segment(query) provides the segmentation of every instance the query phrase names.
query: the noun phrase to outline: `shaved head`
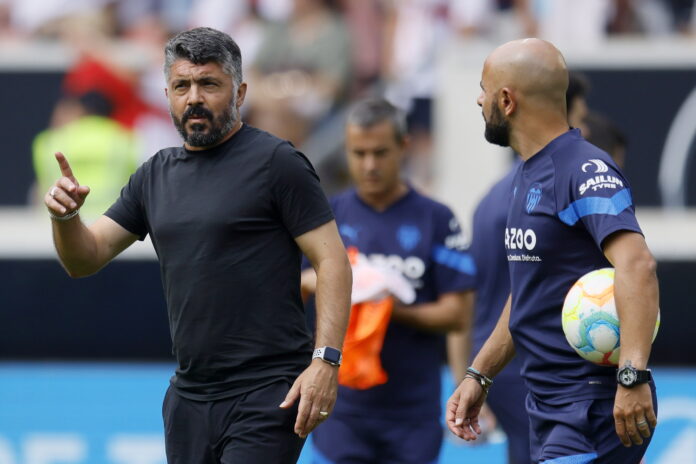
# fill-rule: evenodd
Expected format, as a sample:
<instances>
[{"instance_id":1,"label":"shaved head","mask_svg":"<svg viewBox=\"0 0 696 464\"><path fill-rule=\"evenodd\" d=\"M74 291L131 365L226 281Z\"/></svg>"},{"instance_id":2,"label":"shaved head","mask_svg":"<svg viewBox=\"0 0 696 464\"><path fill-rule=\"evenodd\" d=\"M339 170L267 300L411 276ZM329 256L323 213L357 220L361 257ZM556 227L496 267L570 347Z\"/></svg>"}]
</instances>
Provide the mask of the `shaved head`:
<instances>
[{"instance_id":1,"label":"shaved head","mask_svg":"<svg viewBox=\"0 0 696 464\"><path fill-rule=\"evenodd\" d=\"M484 78L491 87L490 91L495 92L502 88L508 88L518 95L520 99L551 106L565 107L565 97L568 84L568 72L564 58L555 46L544 40L531 38L512 41L504 44L493 51L487 59L484 65Z\"/></svg>"},{"instance_id":2,"label":"shaved head","mask_svg":"<svg viewBox=\"0 0 696 464\"><path fill-rule=\"evenodd\" d=\"M523 39L506 43L494 50L484 62L481 83L481 92L476 102L482 109L482 114L486 124L484 136L489 142L504 146L510 146L525 159L532 156L557 136L569 130L566 105L566 93L568 86L568 72L565 61L558 49L549 42L538 39Z\"/></svg>"}]
</instances>

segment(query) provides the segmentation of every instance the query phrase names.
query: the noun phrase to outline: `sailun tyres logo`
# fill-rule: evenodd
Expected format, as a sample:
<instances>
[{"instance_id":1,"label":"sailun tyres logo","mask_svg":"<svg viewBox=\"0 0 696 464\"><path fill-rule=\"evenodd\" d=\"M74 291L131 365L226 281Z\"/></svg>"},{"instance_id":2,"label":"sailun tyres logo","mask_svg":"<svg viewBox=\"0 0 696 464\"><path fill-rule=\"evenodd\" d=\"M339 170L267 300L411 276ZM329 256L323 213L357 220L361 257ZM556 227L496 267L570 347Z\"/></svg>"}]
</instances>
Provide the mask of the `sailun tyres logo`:
<instances>
[{"instance_id":1,"label":"sailun tyres logo","mask_svg":"<svg viewBox=\"0 0 696 464\"><path fill-rule=\"evenodd\" d=\"M605 162L599 159L589 159L587 163L582 164L581 169L584 172L588 172L588 170L592 169L594 170L589 172L601 173L608 172L608 167Z\"/></svg>"},{"instance_id":2,"label":"sailun tyres logo","mask_svg":"<svg viewBox=\"0 0 696 464\"><path fill-rule=\"evenodd\" d=\"M595 191L602 189L615 189L624 187L622 180L615 176L607 175L598 175L591 178L586 181L580 185L578 190L580 195L584 195L588 190Z\"/></svg>"}]
</instances>

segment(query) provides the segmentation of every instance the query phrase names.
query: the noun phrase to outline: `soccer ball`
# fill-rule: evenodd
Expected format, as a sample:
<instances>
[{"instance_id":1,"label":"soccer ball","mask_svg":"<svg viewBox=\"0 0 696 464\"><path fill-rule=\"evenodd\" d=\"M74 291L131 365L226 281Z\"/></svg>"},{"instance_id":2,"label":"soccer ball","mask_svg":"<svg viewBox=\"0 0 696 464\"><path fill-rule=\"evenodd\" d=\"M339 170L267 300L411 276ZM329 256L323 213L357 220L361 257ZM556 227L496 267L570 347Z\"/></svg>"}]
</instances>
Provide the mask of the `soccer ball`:
<instances>
[{"instance_id":1,"label":"soccer ball","mask_svg":"<svg viewBox=\"0 0 696 464\"><path fill-rule=\"evenodd\" d=\"M587 273L583 276L572 286L565 299L562 311L562 328L569 343L580 356L587 360L599 365L614 366L618 364L620 353L619 321L614 300L614 278L615 272L613 268L604 268ZM653 336L653 341L660 325L659 312Z\"/></svg>"}]
</instances>

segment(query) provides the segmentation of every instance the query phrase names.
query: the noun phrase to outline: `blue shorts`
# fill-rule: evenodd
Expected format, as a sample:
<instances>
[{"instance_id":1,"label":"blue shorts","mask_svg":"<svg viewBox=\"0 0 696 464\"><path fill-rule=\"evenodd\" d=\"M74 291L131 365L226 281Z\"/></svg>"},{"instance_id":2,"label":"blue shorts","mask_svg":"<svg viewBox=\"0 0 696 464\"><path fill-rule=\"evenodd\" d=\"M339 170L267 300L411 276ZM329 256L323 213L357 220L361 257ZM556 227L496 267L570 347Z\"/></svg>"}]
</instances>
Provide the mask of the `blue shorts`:
<instances>
[{"instance_id":1,"label":"blue shorts","mask_svg":"<svg viewBox=\"0 0 696 464\"><path fill-rule=\"evenodd\" d=\"M488 405L495 415L499 425L501 426L507 437L508 464L530 464L530 436L529 417L525 405L528 390L523 380L519 374L519 369L515 372L508 372L508 366L504 371L496 376L495 383L491 389L486 401Z\"/></svg>"},{"instance_id":2,"label":"blue shorts","mask_svg":"<svg viewBox=\"0 0 696 464\"><path fill-rule=\"evenodd\" d=\"M639 464L653 436L643 439L643 444L638 446L624 447L616 434L613 415L614 399L585 400L562 405L550 405L540 401L529 394L526 403L531 425L531 454L533 462L561 464ZM657 413L657 400L654 386L651 382L653 405Z\"/></svg>"},{"instance_id":3,"label":"blue shorts","mask_svg":"<svg viewBox=\"0 0 696 464\"><path fill-rule=\"evenodd\" d=\"M334 413L312 433L312 442L314 446L314 464L433 464L437 462L443 438L443 427L437 418L410 421L341 415Z\"/></svg>"}]
</instances>

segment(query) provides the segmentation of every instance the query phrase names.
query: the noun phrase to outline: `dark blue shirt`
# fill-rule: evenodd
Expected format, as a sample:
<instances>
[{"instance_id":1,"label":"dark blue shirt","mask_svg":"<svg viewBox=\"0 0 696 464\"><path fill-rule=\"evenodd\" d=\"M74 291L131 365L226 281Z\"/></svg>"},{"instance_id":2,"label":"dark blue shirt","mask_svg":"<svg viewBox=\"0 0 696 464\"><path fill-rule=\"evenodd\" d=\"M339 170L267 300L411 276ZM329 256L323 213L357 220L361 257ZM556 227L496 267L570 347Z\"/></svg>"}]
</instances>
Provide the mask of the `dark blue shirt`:
<instances>
[{"instance_id":1,"label":"dark blue shirt","mask_svg":"<svg viewBox=\"0 0 696 464\"><path fill-rule=\"evenodd\" d=\"M472 360L479 351L495 327L510 292L510 279L505 245L500 240L504 233L507 220L507 214L512 196L514 179L516 171L514 168L491 188L479 203L474 214L470 252L475 261L476 271L476 293L472 342ZM520 366L519 357L515 357L496 378L499 382L502 378L519 379Z\"/></svg>"},{"instance_id":2,"label":"dark blue shirt","mask_svg":"<svg viewBox=\"0 0 696 464\"><path fill-rule=\"evenodd\" d=\"M509 326L522 367L522 373L532 393L543 401L554 404L593 398L613 398L616 390L615 368L595 365L579 357L565 339L561 324L561 309L566 294L576 280L589 271L610 266L602 251L602 242L612 233L623 230L642 233L635 217L630 188L627 181L608 155L582 138L577 130L570 130L552 141L517 169L504 239L508 256L512 293L512 308Z\"/></svg>"},{"instance_id":3,"label":"dark blue shirt","mask_svg":"<svg viewBox=\"0 0 696 464\"><path fill-rule=\"evenodd\" d=\"M353 188L333 198L331 203L345 247L355 247L372 261L384 262L400 272L416 289L416 304L436 301L443 293L463 291L473 287L474 264L466 249L467 242L454 215L446 206L422 195L410 188L407 194L383 211L376 211L360 199ZM413 419L440 416L440 369L444 359L444 336L391 322L387 330L381 355L381 362L388 376L388 383L365 390L340 387L335 412L351 415Z\"/></svg>"}]
</instances>

